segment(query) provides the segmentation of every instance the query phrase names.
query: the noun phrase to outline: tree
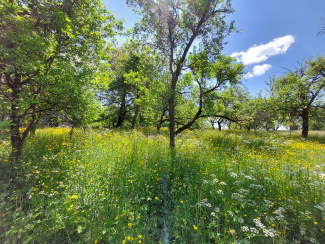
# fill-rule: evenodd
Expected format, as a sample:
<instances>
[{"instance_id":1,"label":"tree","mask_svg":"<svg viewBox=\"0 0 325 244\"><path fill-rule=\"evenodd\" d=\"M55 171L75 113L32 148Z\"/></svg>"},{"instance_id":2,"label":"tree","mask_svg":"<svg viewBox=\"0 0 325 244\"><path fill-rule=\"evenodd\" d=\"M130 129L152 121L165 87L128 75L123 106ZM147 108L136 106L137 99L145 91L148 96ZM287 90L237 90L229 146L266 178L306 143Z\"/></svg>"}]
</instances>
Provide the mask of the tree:
<instances>
[{"instance_id":1,"label":"tree","mask_svg":"<svg viewBox=\"0 0 325 244\"><path fill-rule=\"evenodd\" d=\"M296 121L299 116L302 121L302 138L308 138L309 120L312 110L325 109L324 99L325 83L325 57L320 56L315 60L307 60L303 66L295 71L277 78L271 85L271 92L276 96L276 104L278 104L281 115L291 121Z\"/></svg>"},{"instance_id":2,"label":"tree","mask_svg":"<svg viewBox=\"0 0 325 244\"><path fill-rule=\"evenodd\" d=\"M202 117L219 116L215 114L212 115L205 113L210 111L203 111L205 103L209 103L209 101L213 100L217 100L221 98L216 97L216 90L223 88L227 85L235 85L239 82L240 76L243 73L244 67L242 64L235 64L233 58L222 55L218 55L215 60L209 62L208 53L205 51L197 53L192 53L189 58L189 66L192 72L186 76L186 78L194 81L196 85L192 85L197 101L198 106L197 111L192 118L188 121L181 127L177 129L175 133L176 135L189 128L196 122L196 120ZM227 116L218 115L225 118Z\"/></svg>"},{"instance_id":3,"label":"tree","mask_svg":"<svg viewBox=\"0 0 325 244\"><path fill-rule=\"evenodd\" d=\"M188 60L188 55L195 41L201 43L202 49L210 55L215 55L219 53L222 48L224 37L234 30L232 22L228 27L225 21L225 15L233 12L231 7L230 0L225 1L211 0L190 0L186 1L178 0L126 0L130 5L139 8L138 12L142 15L141 23L138 24L135 29L136 33L141 34L142 38L159 51L167 58L170 75L169 94L168 100L169 106L169 120L170 142L170 147L175 149L175 100L178 81L185 66Z\"/></svg>"},{"instance_id":4,"label":"tree","mask_svg":"<svg viewBox=\"0 0 325 244\"><path fill-rule=\"evenodd\" d=\"M219 132L221 129L221 124L225 122L230 130L231 123L235 122L239 122L243 120L247 120L246 115L241 113L242 105L245 101L248 96L248 92L244 90L241 86L237 85L229 86L217 93L213 94L214 95L209 97L205 103L204 108L206 116L208 116L208 120L214 129L214 124L217 122Z\"/></svg>"},{"instance_id":5,"label":"tree","mask_svg":"<svg viewBox=\"0 0 325 244\"><path fill-rule=\"evenodd\" d=\"M96 83L94 75L104 53L103 49L106 45L104 39L113 35L113 30L117 23L112 15L104 8L99 0L86 0L82 1L68 0L60 1L50 0L46 1L24 0L11 1L5 0L1 3L0 14L0 45L0 92L10 104L10 111L11 127L10 125L12 150L11 159L11 166L20 161L24 143L31 129L35 126L35 122L47 111L55 107L62 109L62 104L70 104L72 108L75 95L74 90L77 86L81 89L89 89L89 84ZM25 127L23 131L20 130Z\"/></svg>"}]
</instances>

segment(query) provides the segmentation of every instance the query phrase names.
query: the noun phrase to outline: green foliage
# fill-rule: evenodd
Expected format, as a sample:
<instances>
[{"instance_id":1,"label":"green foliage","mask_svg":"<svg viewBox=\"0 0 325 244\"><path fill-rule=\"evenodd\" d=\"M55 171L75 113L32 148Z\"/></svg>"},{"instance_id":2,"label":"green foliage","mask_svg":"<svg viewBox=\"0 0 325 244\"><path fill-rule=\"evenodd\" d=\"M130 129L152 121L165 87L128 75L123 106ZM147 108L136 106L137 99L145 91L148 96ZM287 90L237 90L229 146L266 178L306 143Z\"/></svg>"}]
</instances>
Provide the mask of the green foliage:
<instances>
[{"instance_id":1,"label":"green foliage","mask_svg":"<svg viewBox=\"0 0 325 244\"><path fill-rule=\"evenodd\" d=\"M297 119L301 118L303 122L303 128L302 137L308 137L308 121L311 114L320 109L324 110L324 96L323 96L325 89L325 58L321 56L314 60L307 60L304 65L295 72L291 72L270 82L271 92L279 109L280 116L290 124L294 124Z\"/></svg>"},{"instance_id":2,"label":"green foliage","mask_svg":"<svg viewBox=\"0 0 325 244\"><path fill-rule=\"evenodd\" d=\"M105 51L108 47L106 39L111 38L120 26L120 22L116 21L113 15L107 11L99 0L74 1L70 0L58 1L54 0L46 1L21 0L16 1L3 0L1 4L0 11L1 18L0 23L0 78L0 94L8 104L8 116L14 125L10 127L13 152L12 162L16 163L20 160L23 146L28 134L32 130L43 115L62 110L72 118L74 126L89 122L94 116L93 112L97 106L93 96L99 87L96 77L96 73L101 66L102 60L106 55ZM22 126L27 127L21 134L20 130Z\"/></svg>"}]
</instances>

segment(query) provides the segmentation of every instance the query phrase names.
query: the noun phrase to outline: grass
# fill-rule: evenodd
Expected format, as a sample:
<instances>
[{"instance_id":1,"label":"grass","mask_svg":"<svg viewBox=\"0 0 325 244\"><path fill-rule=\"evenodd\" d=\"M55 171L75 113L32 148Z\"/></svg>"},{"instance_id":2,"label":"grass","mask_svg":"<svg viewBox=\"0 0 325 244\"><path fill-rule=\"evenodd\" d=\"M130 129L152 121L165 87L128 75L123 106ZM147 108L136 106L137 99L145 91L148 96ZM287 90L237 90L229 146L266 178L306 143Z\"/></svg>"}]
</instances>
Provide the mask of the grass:
<instances>
[{"instance_id":1,"label":"grass","mask_svg":"<svg viewBox=\"0 0 325 244\"><path fill-rule=\"evenodd\" d=\"M325 158L325 133L311 133L309 140L301 140L298 133L274 132L260 132L226 131L222 132L207 130L189 131L177 137L177 152L173 153L169 150L167 133L164 129L159 135L152 129L141 129L137 131L91 130L77 130L70 141L68 128L38 130L34 138L29 138L25 148L23 160L15 184L9 183L2 179L4 186L1 192L1 231L0 238L5 243L186 243L325 243L325 202L324 198ZM3 142L0 147L3 152L2 159L2 173L8 161L9 143Z\"/></svg>"}]
</instances>

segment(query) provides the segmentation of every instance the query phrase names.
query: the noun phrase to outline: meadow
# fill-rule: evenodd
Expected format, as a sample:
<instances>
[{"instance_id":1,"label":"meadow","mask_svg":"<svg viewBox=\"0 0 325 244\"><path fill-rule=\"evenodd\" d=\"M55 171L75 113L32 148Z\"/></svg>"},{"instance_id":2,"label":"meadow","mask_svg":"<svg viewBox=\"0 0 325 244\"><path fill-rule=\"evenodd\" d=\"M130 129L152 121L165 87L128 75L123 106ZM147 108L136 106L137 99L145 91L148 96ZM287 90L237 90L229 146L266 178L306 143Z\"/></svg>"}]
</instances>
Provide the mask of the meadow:
<instances>
[{"instance_id":1,"label":"meadow","mask_svg":"<svg viewBox=\"0 0 325 244\"><path fill-rule=\"evenodd\" d=\"M111 130L75 130L71 140L68 128L49 128L38 130L33 138L29 138L24 149L23 163L17 168L17 177L14 183L4 180L10 149L9 143L3 140L0 146L0 156L3 179L0 200L0 240L4 243L267 243L325 243L325 200L324 196L325 182L325 133L311 132L309 140L302 140L297 132L259 132L198 130L185 132L177 137L176 145L177 151L172 153L169 147L168 131L163 128L159 134L153 129L138 129L133 131Z\"/></svg>"}]
</instances>

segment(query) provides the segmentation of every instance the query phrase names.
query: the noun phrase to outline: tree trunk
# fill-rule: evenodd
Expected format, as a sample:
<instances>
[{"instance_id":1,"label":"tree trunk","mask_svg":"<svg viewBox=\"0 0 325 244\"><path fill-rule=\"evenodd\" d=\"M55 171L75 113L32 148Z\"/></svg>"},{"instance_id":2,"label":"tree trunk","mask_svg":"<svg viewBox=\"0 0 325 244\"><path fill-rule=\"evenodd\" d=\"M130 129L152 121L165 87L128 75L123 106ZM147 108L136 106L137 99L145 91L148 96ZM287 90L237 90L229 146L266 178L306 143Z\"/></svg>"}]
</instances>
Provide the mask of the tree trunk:
<instances>
[{"instance_id":1,"label":"tree trunk","mask_svg":"<svg viewBox=\"0 0 325 244\"><path fill-rule=\"evenodd\" d=\"M218 120L217 122L218 124L218 130L221 131L221 121Z\"/></svg>"},{"instance_id":2,"label":"tree trunk","mask_svg":"<svg viewBox=\"0 0 325 244\"><path fill-rule=\"evenodd\" d=\"M139 109L139 105L136 105L135 111L132 123L131 127L132 131L135 127L136 122L138 114Z\"/></svg>"},{"instance_id":3,"label":"tree trunk","mask_svg":"<svg viewBox=\"0 0 325 244\"><path fill-rule=\"evenodd\" d=\"M10 178L13 179L15 178L15 171L14 167L18 165L20 163L22 156L23 145L20 134L19 129L19 122L20 121L16 120L13 125L10 126L11 136L11 141L12 151L10 157L10 161L9 170Z\"/></svg>"},{"instance_id":4,"label":"tree trunk","mask_svg":"<svg viewBox=\"0 0 325 244\"><path fill-rule=\"evenodd\" d=\"M308 137L309 123L308 110L309 109L305 108L302 113L302 117L301 115L303 121L302 128L302 138L306 138Z\"/></svg>"},{"instance_id":5,"label":"tree trunk","mask_svg":"<svg viewBox=\"0 0 325 244\"><path fill-rule=\"evenodd\" d=\"M121 127L123 122L125 118L126 110L126 93L124 93L121 100L121 105L118 112L118 118L116 126L116 128L120 128Z\"/></svg>"},{"instance_id":6,"label":"tree trunk","mask_svg":"<svg viewBox=\"0 0 325 244\"><path fill-rule=\"evenodd\" d=\"M214 125L214 121L210 122L213 130L215 129Z\"/></svg>"},{"instance_id":7,"label":"tree trunk","mask_svg":"<svg viewBox=\"0 0 325 244\"><path fill-rule=\"evenodd\" d=\"M72 137L74 129L74 125L72 125L71 129L69 135L70 133L70 139L71 141Z\"/></svg>"},{"instance_id":8,"label":"tree trunk","mask_svg":"<svg viewBox=\"0 0 325 244\"><path fill-rule=\"evenodd\" d=\"M167 110L168 110L166 106L163 110L163 111L160 117L160 121L158 122L157 123L157 131L159 131L164 121L164 117Z\"/></svg>"},{"instance_id":9,"label":"tree trunk","mask_svg":"<svg viewBox=\"0 0 325 244\"><path fill-rule=\"evenodd\" d=\"M36 124L33 124L32 128L31 126L30 135L32 137L34 137L36 132L36 129L38 122L34 123Z\"/></svg>"},{"instance_id":10,"label":"tree trunk","mask_svg":"<svg viewBox=\"0 0 325 244\"><path fill-rule=\"evenodd\" d=\"M169 125L170 139L170 147L171 149L175 149L175 135L176 137L175 130L175 88L173 89L172 87L172 93L169 102L169 115L170 121Z\"/></svg>"}]
</instances>

